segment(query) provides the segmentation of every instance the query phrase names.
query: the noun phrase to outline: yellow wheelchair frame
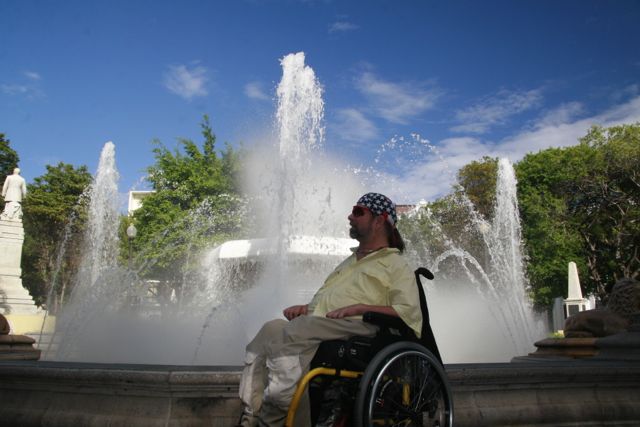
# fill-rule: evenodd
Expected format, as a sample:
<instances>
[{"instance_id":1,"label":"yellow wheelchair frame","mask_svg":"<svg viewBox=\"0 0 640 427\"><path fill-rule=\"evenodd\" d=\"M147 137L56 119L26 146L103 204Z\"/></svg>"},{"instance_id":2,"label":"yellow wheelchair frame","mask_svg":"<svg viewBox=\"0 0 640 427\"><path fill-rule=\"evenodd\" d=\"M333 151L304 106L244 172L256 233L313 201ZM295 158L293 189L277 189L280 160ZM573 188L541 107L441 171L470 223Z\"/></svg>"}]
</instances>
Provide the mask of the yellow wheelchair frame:
<instances>
[{"instance_id":1,"label":"yellow wheelchair frame","mask_svg":"<svg viewBox=\"0 0 640 427\"><path fill-rule=\"evenodd\" d=\"M319 367L311 370L299 381L291 403L287 415L285 422L285 427L292 427L294 424L295 415L301 399L305 392L310 382L316 377L321 375L336 376L338 377L356 379L363 376L363 372L358 371L340 370L333 368Z\"/></svg>"}]
</instances>

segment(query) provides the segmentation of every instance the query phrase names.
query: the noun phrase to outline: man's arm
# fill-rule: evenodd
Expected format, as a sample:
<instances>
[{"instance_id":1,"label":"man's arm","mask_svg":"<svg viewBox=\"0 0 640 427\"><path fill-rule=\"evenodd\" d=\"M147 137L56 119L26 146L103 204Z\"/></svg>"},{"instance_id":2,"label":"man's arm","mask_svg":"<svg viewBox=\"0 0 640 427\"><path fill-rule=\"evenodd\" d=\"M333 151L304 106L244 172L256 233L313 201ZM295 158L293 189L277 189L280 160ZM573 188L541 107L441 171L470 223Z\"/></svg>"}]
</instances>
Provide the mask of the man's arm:
<instances>
[{"instance_id":1,"label":"man's arm","mask_svg":"<svg viewBox=\"0 0 640 427\"><path fill-rule=\"evenodd\" d=\"M336 319L348 317L361 315L367 312L375 312L388 315L390 316L399 317L398 313L396 311L393 307L389 306L370 305L364 304L356 304L348 306L326 313L326 318L332 318Z\"/></svg>"}]
</instances>

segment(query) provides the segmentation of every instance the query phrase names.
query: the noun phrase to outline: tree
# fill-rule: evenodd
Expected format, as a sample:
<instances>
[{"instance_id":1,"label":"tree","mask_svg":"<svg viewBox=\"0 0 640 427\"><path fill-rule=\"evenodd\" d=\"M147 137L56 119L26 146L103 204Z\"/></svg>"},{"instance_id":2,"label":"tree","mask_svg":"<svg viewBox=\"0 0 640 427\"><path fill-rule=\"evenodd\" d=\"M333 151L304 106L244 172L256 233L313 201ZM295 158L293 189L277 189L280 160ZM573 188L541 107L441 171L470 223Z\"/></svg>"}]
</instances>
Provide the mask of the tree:
<instances>
[{"instance_id":1,"label":"tree","mask_svg":"<svg viewBox=\"0 0 640 427\"><path fill-rule=\"evenodd\" d=\"M498 164L498 159L485 156L481 161L473 161L460 169L457 174L457 180L464 192L475 207L476 211L482 215L485 219L491 219L493 216L493 211L496 195L496 187Z\"/></svg>"},{"instance_id":2,"label":"tree","mask_svg":"<svg viewBox=\"0 0 640 427\"><path fill-rule=\"evenodd\" d=\"M568 261L575 261L582 273L581 281L587 293L597 293L601 298L605 297L605 287L622 277L638 277L640 269L638 248L640 243L640 185L640 124L607 128L593 127L577 146L560 149L550 149L528 155L517 165L519 198L523 224L523 231L529 256L528 271L537 302L546 305L556 296L566 295L566 276Z\"/></svg>"},{"instance_id":3,"label":"tree","mask_svg":"<svg viewBox=\"0 0 640 427\"><path fill-rule=\"evenodd\" d=\"M173 287L179 296L182 290L179 285L190 266L189 257L201 248L218 243L238 235L242 229L242 215L237 214L243 205L238 181L240 154L227 144L221 154L216 151L216 138L210 125L208 117L204 116L201 126L204 139L201 150L192 140L180 139L178 148L172 152L158 141L154 141L155 164L148 168L148 179L156 192L144 199L142 207L134 213L133 221L138 230L138 235L132 243L134 251L142 258L155 260L143 267L142 273L148 278L161 279Z\"/></svg>"},{"instance_id":4,"label":"tree","mask_svg":"<svg viewBox=\"0 0 640 427\"><path fill-rule=\"evenodd\" d=\"M480 162L473 162L461 168L458 174L458 183L454 185L451 193L425 205L399 223L401 231L408 241L413 242L410 249L416 251L419 258L431 260L448 251L462 249L479 263L485 272L490 271L490 260L482 230L488 228L493 215L493 205L495 201L497 169L497 160L486 157ZM438 266L440 274L453 277L460 273L458 264L445 262ZM421 244L417 242L428 242L428 244Z\"/></svg>"},{"instance_id":5,"label":"tree","mask_svg":"<svg viewBox=\"0 0 640 427\"><path fill-rule=\"evenodd\" d=\"M622 125L609 128L593 127L586 136L580 140L580 145L591 151L590 166L586 172L570 183L569 190L570 198L569 211L578 228L587 252L588 272L599 294L604 294L605 287L623 277L637 278L640 272L640 125Z\"/></svg>"},{"instance_id":6,"label":"tree","mask_svg":"<svg viewBox=\"0 0 640 427\"><path fill-rule=\"evenodd\" d=\"M460 169L457 174L457 182L453 187L452 193L426 205L411 219L401 223L402 231L410 241L429 241L429 248L418 246L418 251L428 251L432 254L420 253L421 258L430 258L435 254L440 254L455 247L463 248L481 264L484 269L488 271L486 246L478 224L491 221L496 197L496 185L498 166L498 159L484 156L480 161L473 161Z\"/></svg>"},{"instance_id":7,"label":"tree","mask_svg":"<svg viewBox=\"0 0 640 427\"><path fill-rule=\"evenodd\" d=\"M12 174L14 168L18 166L19 161L19 157L16 151L10 147L10 141L6 138L4 133L0 133L0 177L4 183L5 176Z\"/></svg>"},{"instance_id":8,"label":"tree","mask_svg":"<svg viewBox=\"0 0 640 427\"><path fill-rule=\"evenodd\" d=\"M586 271L585 256L579 233L570 221L567 209L567 197L565 184L571 181L575 175L575 170L584 164L583 153L573 147L561 149L548 149L535 154L528 154L516 166L518 181L518 196L521 218L522 230L527 256L527 272L533 292L533 298L536 305L547 306L558 296L567 296L567 266L570 261L576 262L580 271Z\"/></svg>"},{"instance_id":9,"label":"tree","mask_svg":"<svg viewBox=\"0 0 640 427\"><path fill-rule=\"evenodd\" d=\"M62 289L72 290L69 283L77 270L80 254L81 235L86 217L86 201L81 197L93 178L85 166L76 167L62 162L55 166L47 165L45 174L34 179L34 184L28 184L28 193L23 206L23 221L25 232L22 263L23 275L23 283L39 305L45 302L53 286L54 306L49 308L55 311L56 302L62 295Z\"/></svg>"}]
</instances>

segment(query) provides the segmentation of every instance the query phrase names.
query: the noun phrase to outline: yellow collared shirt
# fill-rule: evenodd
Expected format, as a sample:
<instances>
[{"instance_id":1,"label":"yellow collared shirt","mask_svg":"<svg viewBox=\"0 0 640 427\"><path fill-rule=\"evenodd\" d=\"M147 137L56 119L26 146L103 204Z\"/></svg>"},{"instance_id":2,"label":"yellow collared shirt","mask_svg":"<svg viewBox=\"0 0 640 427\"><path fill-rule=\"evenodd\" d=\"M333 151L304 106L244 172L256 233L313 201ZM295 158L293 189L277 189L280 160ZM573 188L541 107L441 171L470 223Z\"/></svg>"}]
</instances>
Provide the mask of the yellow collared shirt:
<instances>
[{"instance_id":1,"label":"yellow collared shirt","mask_svg":"<svg viewBox=\"0 0 640 427\"><path fill-rule=\"evenodd\" d=\"M422 318L417 287L414 274L398 250L393 248L384 248L357 260L355 253L342 262L327 278L322 286L315 294L308 306L308 312L315 316L324 316L331 311L354 304L362 304L388 306L393 307L405 323L414 330L419 338L422 325Z\"/></svg>"}]
</instances>

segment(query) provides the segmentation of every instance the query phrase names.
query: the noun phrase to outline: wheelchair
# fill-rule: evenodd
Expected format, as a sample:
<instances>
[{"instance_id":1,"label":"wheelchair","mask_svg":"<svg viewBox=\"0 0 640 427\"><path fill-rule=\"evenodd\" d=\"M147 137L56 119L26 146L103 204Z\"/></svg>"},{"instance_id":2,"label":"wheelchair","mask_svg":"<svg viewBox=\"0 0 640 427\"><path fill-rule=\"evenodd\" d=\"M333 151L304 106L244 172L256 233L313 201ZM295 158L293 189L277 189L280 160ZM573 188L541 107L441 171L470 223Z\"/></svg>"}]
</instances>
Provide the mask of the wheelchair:
<instances>
[{"instance_id":1,"label":"wheelchair","mask_svg":"<svg viewBox=\"0 0 640 427\"><path fill-rule=\"evenodd\" d=\"M345 340L322 341L311 363L310 370L299 382L288 411L285 426L293 426L299 403L308 388L309 394L312 425L325 427L414 426L452 427L453 423L453 404L452 393L430 325L427 304L420 277L433 278L433 274L425 268L418 268L415 273L423 319L421 339L399 318L372 312L363 314L363 320L378 326L379 330L374 337L355 336Z\"/></svg>"}]
</instances>

